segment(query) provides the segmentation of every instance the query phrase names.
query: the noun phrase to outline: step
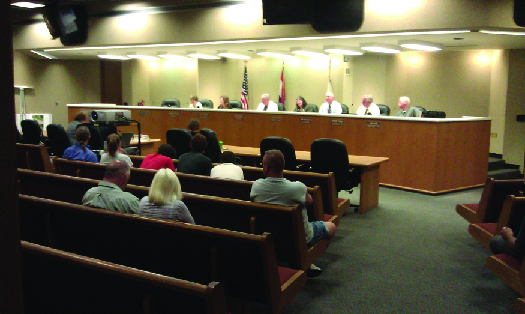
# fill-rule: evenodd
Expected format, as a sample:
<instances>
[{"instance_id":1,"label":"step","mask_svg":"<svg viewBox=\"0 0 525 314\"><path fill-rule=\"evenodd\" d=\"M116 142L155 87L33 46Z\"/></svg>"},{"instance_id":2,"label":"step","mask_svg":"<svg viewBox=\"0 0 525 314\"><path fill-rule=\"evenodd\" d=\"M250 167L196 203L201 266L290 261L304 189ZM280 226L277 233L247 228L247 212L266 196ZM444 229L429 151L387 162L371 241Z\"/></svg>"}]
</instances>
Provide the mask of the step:
<instances>
[{"instance_id":1,"label":"step","mask_svg":"<svg viewBox=\"0 0 525 314\"><path fill-rule=\"evenodd\" d=\"M505 160L499 158L489 157L488 166L488 171L492 171L502 169L506 168L505 167Z\"/></svg>"},{"instance_id":2,"label":"step","mask_svg":"<svg viewBox=\"0 0 525 314\"><path fill-rule=\"evenodd\" d=\"M523 178L523 176L519 170L520 169L498 169L500 170L489 171L488 176L497 180L501 180L518 179Z\"/></svg>"}]
</instances>

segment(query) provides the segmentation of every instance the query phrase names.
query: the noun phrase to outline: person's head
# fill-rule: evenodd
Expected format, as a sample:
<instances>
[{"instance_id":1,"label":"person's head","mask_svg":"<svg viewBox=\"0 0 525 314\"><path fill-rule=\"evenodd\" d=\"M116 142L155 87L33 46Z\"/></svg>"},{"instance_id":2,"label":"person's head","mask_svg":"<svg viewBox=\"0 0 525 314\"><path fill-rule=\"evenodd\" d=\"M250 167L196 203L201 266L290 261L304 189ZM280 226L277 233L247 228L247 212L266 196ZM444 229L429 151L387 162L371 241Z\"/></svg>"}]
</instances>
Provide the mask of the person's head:
<instances>
[{"instance_id":1,"label":"person's head","mask_svg":"<svg viewBox=\"0 0 525 314\"><path fill-rule=\"evenodd\" d=\"M85 126L81 126L76 129L75 138L78 144L79 144L85 153L86 150L86 146L90 138L90 134L89 129Z\"/></svg>"},{"instance_id":2,"label":"person's head","mask_svg":"<svg viewBox=\"0 0 525 314\"><path fill-rule=\"evenodd\" d=\"M110 134L107 138L107 148L108 154L112 157L114 157L116 153L121 146L121 144L120 137L116 134L112 133L114 134Z\"/></svg>"},{"instance_id":3,"label":"person's head","mask_svg":"<svg viewBox=\"0 0 525 314\"><path fill-rule=\"evenodd\" d=\"M325 99L328 104L331 104L333 101L335 97L333 93L331 92L327 92L325 96Z\"/></svg>"},{"instance_id":4,"label":"person's head","mask_svg":"<svg viewBox=\"0 0 525 314\"><path fill-rule=\"evenodd\" d=\"M263 94L261 97L261 101L266 107L269 104L270 98L269 94Z\"/></svg>"},{"instance_id":5,"label":"person's head","mask_svg":"<svg viewBox=\"0 0 525 314\"><path fill-rule=\"evenodd\" d=\"M362 105L367 108L368 108L373 101L373 99L371 95L367 94L362 97Z\"/></svg>"},{"instance_id":6,"label":"person's head","mask_svg":"<svg viewBox=\"0 0 525 314\"><path fill-rule=\"evenodd\" d=\"M198 119L194 118L192 119L191 119L187 126L187 129L193 132L198 132L200 129L200 121Z\"/></svg>"},{"instance_id":7,"label":"person's head","mask_svg":"<svg viewBox=\"0 0 525 314\"><path fill-rule=\"evenodd\" d=\"M231 151L225 151L221 154L220 158L220 162L223 163L235 163L236 159L236 154Z\"/></svg>"},{"instance_id":8,"label":"person's head","mask_svg":"<svg viewBox=\"0 0 525 314\"><path fill-rule=\"evenodd\" d=\"M285 163L284 156L281 151L277 150L270 150L265 153L263 160L263 174L267 177L282 177Z\"/></svg>"},{"instance_id":9,"label":"person's head","mask_svg":"<svg viewBox=\"0 0 525 314\"><path fill-rule=\"evenodd\" d=\"M206 150L208 143L206 137L199 133L198 132L191 140L190 145L192 152L204 153L205 149Z\"/></svg>"},{"instance_id":10,"label":"person's head","mask_svg":"<svg viewBox=\"0 0 525 314\"><path fill-rule=\"evenodd\" d=\"M399 100L398 104L399 108L405 111L407 110L410 104L410 100L409 97L405 96L403 96L399 98Z\"/></svg>"},{"instance_id":11,"label":"person's head","mask_svg":"<svg viewBox=\"0 0 525 314\"><path fill-rule=\"evenodd\" d=\"M298 96L296 100L296 107L302 109L304 109L307 105L307 103L303 96Z\"/></svg>"},{"instance_id":12,"label":"person's head","mask_svg":"<svg viewBox=\"0 0 525 314\"><path fill-rule=\"evenodd\" d=\"M84 112L80 112L75 115L74 120L82 123L86 123L87 121L87 116Z\"/></svg>"},{"instance_id":13,"label":"person's head","mask_svg":"<svg viewBox=\"0 0 525 314\"><path fill-rule=\"evenodd\" d=\"M182 199L182 195L180 183L178 178L176 174L172 170L167 168L164 168L157 171L151 184L148 196L149 201L157 205L165 205L172 202Z\"/></svg>"},{"instance_id":14,"label":"person's head","mask_svg":"<svg viewBox=\"0 0 525 314\"><path fill-rule=\"evenodd\" d=\"M109 182L117 185L120 189L124 190L127 185L130 175L130 166L125 162L118 160L111 163L107 166L103 181Z\"/></svg>"},{"instance_id":15,"label":"person's head","mask_svg":"<svg viewBox=\"0 0 525 314\"><path fill-rule=\"evenodd\" d=\"M175 158L176 155L176 151L172 145L168 144L163 144L159 146L157 153L163 156L164 156L168 157L172 159Z\"/></svg>"},{"instance_id":16,"label":"person's head","mask_svg":"<svg viewBox=\"0 0 525 314\"><path fill-rule=\"evenodd\" d=\"M220 103L223 107L228 108L230 107L229 97L225 95L224 95L220 97Z\"/></svg>"},{"instance_id":17,"label":"person's head","mask_svg":"<svg viewBox=\"0 0 525 314\"><path fill-rule=\"evenodd\" d=\"M197 96L198 95L191 95L190 97L190 101L194 106L198 101L199 100Z\"/></svg>"}]
</instances>

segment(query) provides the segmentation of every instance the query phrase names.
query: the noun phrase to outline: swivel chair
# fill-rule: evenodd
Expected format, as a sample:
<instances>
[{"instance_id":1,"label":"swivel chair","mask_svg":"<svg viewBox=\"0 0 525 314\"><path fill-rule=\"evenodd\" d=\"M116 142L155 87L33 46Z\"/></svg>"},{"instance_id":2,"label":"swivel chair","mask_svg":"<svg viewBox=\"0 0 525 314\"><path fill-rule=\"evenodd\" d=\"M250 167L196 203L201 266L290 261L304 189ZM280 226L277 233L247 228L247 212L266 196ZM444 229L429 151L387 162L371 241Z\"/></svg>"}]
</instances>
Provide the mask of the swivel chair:
<instances>
[{"instance_id":1,"label":"swivel chair","mask_svg":"<svg viewBox=\"0 0 525 314\"><path fill-rule=\"evenodd\" d=\"M173 99L167 98L169 99L164 99L161 105L161 107L173 107L180 108L180 101L177 99Z\"/></svg>"},{"instance_id":2,"label":"swivel chair","mask_svg":"<svg viewBox=\"0 0 525 314\"><path fill-rule=\"evenodd\" d=\"M221 151L216 134L213 130L209 129L203 129L199 131L202 135L206 137L208 144L208 145L204 154L206 156L211 159L212 163L220 163L220 159Z\"/></svg>"},{"instance_id":3,"label":"swivel chair","mask_svg":"<svg viewBox=\"0 0 525 314\"><path fill-rule=\"evenodd\" d=\"M286 107L285 105L281 103L277 103L278 109L278 111L286 111Z\"/></svg>"},{"instance_id":4,"label":"swivel chair","mask_svg":"<svg viewBox=\"0 0 525 314\"><path fill-rule=\"evenodd\" d=\"M261 141L260 146L260 152L262 158L267 150L277 150L281 151L284 156L285 162L285 170L300 171L307 171L308 167L303 165L299 166L297 164L295 150L292 143L289 139L281 137L271 136L272 137L267 137Z\"/></svg>"},{"instance_id":5,"label":"swivel chair","mask_svg":"<svg viewBox=\"0 0 525 314\"><path fill-rule=\"evenodd\" d=\"M166 132L167 143L173 146L176 151L175 159L178 159L182 154L190 152L190 144L192 137L190 131L185 129L179 129L173 128Z\"/></svg>"},{"instance_id":6,"label":"swivel chair","mask_svg":"<svg viewBox=\"0 0 525 314\"><path fill-rule=\"evenodd\" d=\"M211 100L205 99L200 99L200 101L199 101L202 105L203 110L204 108L209 109L213 109L213 102Z\"/></svg>"},{"instance_id":7,"label":"swivel chair","mask_svg":"<svg viewBox=\"0 0 525 314\"><path fill-rule=\"evenodd\" d=\"M422 112L420 113L424 113L426 110L426 109L420 106L413 106L416 108L420 110Z\"/></svg>"},{"instance_id":8,"label":"swivel chair","mask_svg":"<svg viewBox=\"0 0 525 314\"><path fill-rule=\"evenodd\" d=\"M63 126L59 124L50 124L46 127L50 148L51 146L51 152L53 156L62 157L64 152L67 148L71 146L69 138Z\"/></svg>"},{"instance_id":9,"label":"swivel chair","mask_svg":"<svg viewBox=\"0 0 525 314\"><path fill-rule=\"evenodd\" d=\"M342 114L349 114L349 109L347 105L343 104L341 104L342 112Z\"/></svg>"},{"instance_id":10,"label":"swivel chair","mask_svg":"<svg viewBox=\"0 0 525 314\"><path fill-rule=\"evenodd\" d=\"M381 117L382 116L390 116L390 110L389 106L381 104L377 104L378 108L379 107Z\"/></svg>"},{"instance_id":11,"label":"swivel chair","mask_svg":"<svg viewBox=\"0 0 525 314\"><path fill-rule=\"evenodd\" d=\"M308 104L305 108L304 112L319 112L318 106L314 104Z\"/></svg>"},{"instance_id":12,"label":"swivel chair","mask_svg":"<svg viewBox=\"0 0 525 314\"><path fill-rule=\"evenodd\" d=\"M36 120L27 119L22 121L21 120L21 124L23 136L23 141L25 144L29 144L38 145L43 142L43 137L42 130L40 126Z\"/></svg>"},{"instance_id":13,"label":"swivel chair","mask_svg":"<svg viewBox=\"0 0 525 314\"><path fill-rule=\"evenodd\" d=\"M242 109L242 105L241 101L235 100L230 100L230 108L233 109Z\"/></svg>"}]
</instances>

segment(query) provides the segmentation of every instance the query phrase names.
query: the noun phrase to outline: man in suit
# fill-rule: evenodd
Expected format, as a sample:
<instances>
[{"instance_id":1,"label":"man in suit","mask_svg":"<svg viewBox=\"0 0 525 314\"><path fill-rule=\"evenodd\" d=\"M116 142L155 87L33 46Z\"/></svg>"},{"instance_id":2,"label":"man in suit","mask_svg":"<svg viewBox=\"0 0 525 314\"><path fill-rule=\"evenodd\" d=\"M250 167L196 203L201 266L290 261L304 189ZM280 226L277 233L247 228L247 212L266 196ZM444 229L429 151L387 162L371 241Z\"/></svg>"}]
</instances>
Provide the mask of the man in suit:
<instances>
[{"instance_id":1,"label":"man in suit","mask_svg":"<svg viewBox=\"0 0 525 314\"><path fill-rule=\"evenodd\" d=\"M261 97L261 102L256 110L259 111L277 112L278 111L278 107L277 104L270 100L270 98L269 94L263 94Z\"/></svg>"}]
</instances>

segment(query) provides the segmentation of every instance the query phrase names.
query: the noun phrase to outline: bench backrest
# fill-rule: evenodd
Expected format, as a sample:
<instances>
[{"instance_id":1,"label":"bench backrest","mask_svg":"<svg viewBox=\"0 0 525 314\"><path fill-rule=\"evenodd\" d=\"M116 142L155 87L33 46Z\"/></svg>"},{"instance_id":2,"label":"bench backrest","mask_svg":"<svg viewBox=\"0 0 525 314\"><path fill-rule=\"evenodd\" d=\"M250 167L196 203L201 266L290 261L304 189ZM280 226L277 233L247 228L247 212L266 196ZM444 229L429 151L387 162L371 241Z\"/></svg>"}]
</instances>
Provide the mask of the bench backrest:
<instances>
[{"instance_id":1,"label":"bench backrest","mask_svg":"<svg viewBox=\"0 0 525 314\"><path fill-rule=\"evenodd\" d=\"M51 163L49 155L45 146L41 145L22 144L16 143L17 168L28 169L38 171L50 172L54 172L53 167Z\"/></svg>"},{"instance_id":2,"label":"bench backrest","mask_svg":"<svg viewBox=\"0 0 525 314\"><path fill-rule=\"evenodd\" d=\"M497 223L502 210L505 199L507 195L513 195L517 196L524 192L525 192L525 182L523 179L513 180L495 180L492 178L488 178L485 185L476 215L478 222L487 223Z\"/></svg>"},{"instance_id":3,"label":"bench backrest","mask_svg":"<svg viewBox=\"0 0 525 314\"><path fill-rule=\"evenodd\" d=\"M223 286L216 282L204 285L147 272L140 270L66 252L22 241L22 263L25 309L25 313L38 313L59 311L65 313L121 313L140 314L145 313L158 314L175 312L193 314L228 314Z\"/></svg>"}]
</instances>

